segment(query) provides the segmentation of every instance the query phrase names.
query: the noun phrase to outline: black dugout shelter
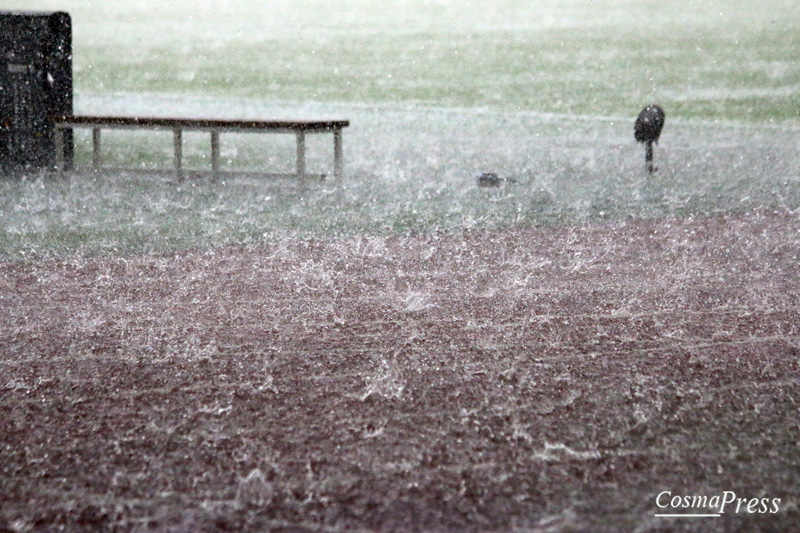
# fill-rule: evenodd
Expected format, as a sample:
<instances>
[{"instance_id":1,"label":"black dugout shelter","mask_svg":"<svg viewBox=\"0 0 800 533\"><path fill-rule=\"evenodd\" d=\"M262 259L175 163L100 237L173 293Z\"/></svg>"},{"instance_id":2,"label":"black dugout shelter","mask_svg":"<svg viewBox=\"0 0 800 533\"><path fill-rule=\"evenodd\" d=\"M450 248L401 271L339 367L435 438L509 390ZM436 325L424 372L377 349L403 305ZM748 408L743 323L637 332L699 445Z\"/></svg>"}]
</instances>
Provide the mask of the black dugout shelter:
<instances>
[{"instance_id":1,"label":"black dugout shelter","mask_svg":"<svg viewBox=\"0 0 800 533\"><path fill-rule=\"evenodd\" d=\"M51 116L72 114L72 32L70 15L64 12L0 11L0 172L5 175L22 171L52 169L55 165L55 141ZM73 148L71 132L67 132L64 147L65 164L71 167Z\"/></svg>"}]
</instances>

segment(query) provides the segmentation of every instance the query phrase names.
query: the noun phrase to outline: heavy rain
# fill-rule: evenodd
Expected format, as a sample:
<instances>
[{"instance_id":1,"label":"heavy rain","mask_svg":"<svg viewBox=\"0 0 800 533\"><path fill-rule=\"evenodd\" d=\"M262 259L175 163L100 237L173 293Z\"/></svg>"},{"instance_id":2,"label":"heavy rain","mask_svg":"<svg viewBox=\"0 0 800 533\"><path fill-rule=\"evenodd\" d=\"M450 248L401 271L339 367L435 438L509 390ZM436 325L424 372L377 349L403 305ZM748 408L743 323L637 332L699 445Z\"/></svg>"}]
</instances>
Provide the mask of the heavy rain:
<instances>
[{"instance_id":1,"label":"heavy rain","mask_svg":"<svg viewBox=\"0 0 800 533\"><path fill-rule=\"evenodd\" d=\"M0 11L65 11L71 17L74 115L276 121L343 120L343 176L334 176L332 136L309 134L304 140L309 180L297 180L295 135L222 132L218 147L223 176L212 180L210 138L203 130L182 133L183 175L173 176L174 138L171 131L103 129L100 169L94 169L92 129L74 129L74 170L24 167L0 176L0 530L20 531L305 531L787 531L797 523L800 497L800 333L797 315L800 290L800 7L794 2L500 1L489 4L462 0L203 2L0 1ZM651 103L667 113L649 168L645 146L634 137L634 120ZM4 49L1 67L12 74L20 60Z\"/></svg>"}]
</instances>

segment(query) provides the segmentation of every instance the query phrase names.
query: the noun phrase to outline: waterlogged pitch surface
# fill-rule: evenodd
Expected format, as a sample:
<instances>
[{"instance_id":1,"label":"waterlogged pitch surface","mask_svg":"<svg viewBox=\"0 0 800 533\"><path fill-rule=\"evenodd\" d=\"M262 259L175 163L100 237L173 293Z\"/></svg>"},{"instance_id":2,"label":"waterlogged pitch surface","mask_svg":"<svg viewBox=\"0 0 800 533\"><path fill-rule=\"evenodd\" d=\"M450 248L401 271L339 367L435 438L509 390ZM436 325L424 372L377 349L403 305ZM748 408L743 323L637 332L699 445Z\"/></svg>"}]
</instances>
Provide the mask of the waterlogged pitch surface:
<instances>
[{"instance_id":1,"label":"waterlogged pitch surface","mask_svg":"<svg viewBox=\"0 0 800 533\"><path fill-rule=\"evenodd\" d=\"M75 175L65 182L35 175L0 182L2 221L0 277L0 526L14 530L81 529L185 530L298 529L617 530L786 530L798 522L798 256L800 252L797 4L792 2L683 3L569 2L472 4L455 2L337 3L271 2L263 7L233 1L212 10L201 3L0 3L3 8L68 9L75 22L76 112L244 118L345 118L346 180L299 189L292 183L235 178L216 184L192 176L182 185L152 174ZM779 512L698 519L659 518L658 513L716 510L658 508L656 497L665 490L675 495L780 499ZM293 139L223 136L222 159L232 168L292 169ZM171 165L170 137L115 132L103 136L107 163L148 168ZM667 108L667 125L656 153L657 175L645 179L643 149L632 141L632 118L651 100ZM331 172L328 138L308 140L311 171ZM208 168L206 137L187 135L185 153L192 168ZM476 187L478 172L496 172L510 181L499 190ZM88 162L88 136L78 135L78 162Z\"/></svg>"},{"instance_id":2,"label":"waterlogged pitch surface","mask_svg":"<svg viewBox=\"0 0 800 533\"><path fill-rule=\"evenodd\" d=\"M191 174L182 185L165 176L108 173L75 175L68 181L30 179L0 182L0 205L5 215L1 254L8 258L41 257L71 253L130 253L258 242L271 236L389 235L398 233L611 221L633 217L656 218L767 209L794 212L800 200L800 159L790 147L800 146L800 129L787 125L706 122L675 117L666 126L655 155L658 174L646 178L643 147L634 142L632 117L580 117L527 112L346 104L278 104L232 98L114 95L77 97L77 105L88 113L129 110L133 113L178 114L189 116L329 117L350 119L353 125L344 131L345 177L340 187L330 179L300 191L293 181L232 178L221 184ZM290 172L294 161L293 136L221 135L221 151L224 167ZM104 153L108 165L171 168L172 134L105 132ZM309 171L332 173L332 143L329 135L308 138ZM191 168L209 171L209 136L187 133L184 152ZM476 174L494 171L509 182L500 189L478 188ZM79 163L90 164L90 136L83 130L78 137Z\"/></svg>"},{"instance_id":3,"label":"waterlogged pitch surface","mask_svg":"<svg viewBox=\"0 0 800 533\"><path fill-rule=\"evenodd\" d=\"M252 246L179 253L5 264L0 292L3 308L4 516L14 524L187 530L279 528L290 524L311 529L449 529L634 530L685 525L710 530L779 530L797 522L798 472L798 263L800 224L795 217L765 213L538 229L474 230L411 236L311 240L275 239ZM745 498L781 498L779 514L728 514L699 523L657 517L656 496L662 491L713 496L729 490Z\"/></svg>"}]
</instances>

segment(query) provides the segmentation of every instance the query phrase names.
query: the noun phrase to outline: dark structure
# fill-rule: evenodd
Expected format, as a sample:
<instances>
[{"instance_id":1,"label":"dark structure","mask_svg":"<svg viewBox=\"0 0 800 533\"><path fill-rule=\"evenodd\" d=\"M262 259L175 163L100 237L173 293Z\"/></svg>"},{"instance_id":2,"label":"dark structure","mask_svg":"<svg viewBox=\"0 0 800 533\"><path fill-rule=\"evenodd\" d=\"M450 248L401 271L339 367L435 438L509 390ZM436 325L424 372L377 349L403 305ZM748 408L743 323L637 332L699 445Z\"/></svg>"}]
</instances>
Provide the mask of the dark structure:
<instances>
[{"instance_id":1,"label":"dark structure","mask_svg":"<svg viewBox=\"0 0 800 533\"><path fill-rule=\"evenodd\" d=\"M72 35L70 15L63 12L0 11L0 172L7 174L28 170L49 170L55 167L55 142L52 115L72 114ZM64 162L71 166L73 151L72 135L69 131L64 140Z\"/></svg>"},{"instance_id":2,"label":"dark structure","mask_svg":"<svg viewBox=\"0 0 800 533\"><path fill-rule=\"evenodd\" d=\"M503 179L499 177L494 173L483 173L478 176L478 185L481 187L500 187L503 183Z\"/></svg>"},{"instance_id":3,"label":"dark structure","mask_svg":"<svg viewBox=\"0 0 800 533\"><path fill-rule=\"evenodd\" d=\"M653 144L658 142L665 120L665 114L662 108L657 105L650 105L641 111L635 122L634 131L636 142L642 142L646 144L646 163L648 172L651 174L656 170L653 164Z\"/></svg>"}]
</instances>

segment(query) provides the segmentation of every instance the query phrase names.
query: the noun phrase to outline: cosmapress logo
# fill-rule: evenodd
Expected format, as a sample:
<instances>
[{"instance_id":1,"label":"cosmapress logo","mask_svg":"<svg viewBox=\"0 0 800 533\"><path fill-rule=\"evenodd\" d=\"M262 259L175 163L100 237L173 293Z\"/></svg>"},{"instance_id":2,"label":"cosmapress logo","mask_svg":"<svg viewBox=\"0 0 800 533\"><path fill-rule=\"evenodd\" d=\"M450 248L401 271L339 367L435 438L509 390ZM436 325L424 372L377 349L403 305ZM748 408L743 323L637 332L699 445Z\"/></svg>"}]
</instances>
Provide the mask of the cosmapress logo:
<instances>
[{"instance_id":1,"label":"cosmapress logo","mask_svg":"<svg viewBox=\"0 0 800 533\"><path fill-rule=\"evenodd\" d=\"M720 517L724 514L745 514L749 515L762 514L777 514L780 510L781 498L771 498L739 497L734 491L725 491L720 494L712 495L683 495L667 490L658 494L655 502L658 510L654 516L659 517L672 517L689 518Z\"/></svg>"}]
</instances>

